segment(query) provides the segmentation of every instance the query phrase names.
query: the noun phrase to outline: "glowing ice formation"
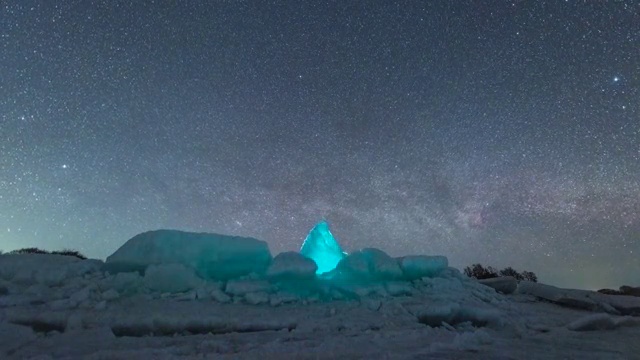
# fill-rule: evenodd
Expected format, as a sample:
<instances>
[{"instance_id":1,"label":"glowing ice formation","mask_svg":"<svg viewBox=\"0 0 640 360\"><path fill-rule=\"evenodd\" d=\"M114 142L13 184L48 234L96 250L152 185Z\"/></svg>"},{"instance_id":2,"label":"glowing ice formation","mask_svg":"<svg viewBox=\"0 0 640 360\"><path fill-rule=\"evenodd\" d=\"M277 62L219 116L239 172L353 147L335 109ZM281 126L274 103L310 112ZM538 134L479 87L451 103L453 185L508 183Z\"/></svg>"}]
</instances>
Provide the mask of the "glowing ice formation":
<instances>
[{"instance_id":1,"label":"glowing ice formation","mask_svg":"<svg viewBox=\"0 0 640 360\"><path fill-rule=\"evenodd\" d=\"M333 270L337 265L346 255L342 250L340 246L329 230L329 224L325 221L321 221L310 231L301 248L300 253L305 256L315 261L317 268L316 274L322 274Z\"/></svg>"},{"instance_id":2,"label":"glowing ice formation","mask_svg":"<svg viewBox=\"0 0 640 360\"><path fill-rule=\"evenodd\" d=\"M103 270L113 273L137 271L142 272L150 265L171 264L181 264L196 271L197 275L205 279L227 280L253 273L263 274L273 259L266 242L254 238L231 236L212 233L196 233L173 230L157 230L139 234L129 240L115 252L107 258Z\"/></svg>"}]
</instances>

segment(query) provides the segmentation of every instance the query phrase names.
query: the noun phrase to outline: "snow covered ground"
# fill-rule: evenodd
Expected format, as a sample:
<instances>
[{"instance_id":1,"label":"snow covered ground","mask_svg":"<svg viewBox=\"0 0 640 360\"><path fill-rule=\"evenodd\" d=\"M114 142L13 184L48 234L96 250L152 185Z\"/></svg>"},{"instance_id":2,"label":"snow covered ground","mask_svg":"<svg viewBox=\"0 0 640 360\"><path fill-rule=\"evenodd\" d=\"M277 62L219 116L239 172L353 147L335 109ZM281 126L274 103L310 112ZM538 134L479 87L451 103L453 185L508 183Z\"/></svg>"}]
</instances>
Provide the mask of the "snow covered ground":
<instances>
[{"instance_id":1,"label":"snow covered ground","mask_svg":"<svg viewBox=\"0 0 640 360\"><path fill-rule=\"evenodd\" d=\"M316 278L314 264L297 253L285 253L275 257L263 275L253 273L224 280L207 278L183 263L156 262L142 271L117 271L98 260L85 260L59 255L0 255L0 358L7 359L279 359L283 358L312 359L358 358L381 359L640 359L640 298L599 294L589 291L561 289L541 284L521 282L513 294L498 293L492 288L512 290L508 278L482 284L445 265L446 257L413 257L394 259L374 248L347 255L338 266L342 275L339 280ZM411 270L411 281L402 276ZM253 252L262 259L264 252ZM433 265L444 266L436 272ZM416 277L423 270L427 276Z\"/></svg>"}]
</instances>

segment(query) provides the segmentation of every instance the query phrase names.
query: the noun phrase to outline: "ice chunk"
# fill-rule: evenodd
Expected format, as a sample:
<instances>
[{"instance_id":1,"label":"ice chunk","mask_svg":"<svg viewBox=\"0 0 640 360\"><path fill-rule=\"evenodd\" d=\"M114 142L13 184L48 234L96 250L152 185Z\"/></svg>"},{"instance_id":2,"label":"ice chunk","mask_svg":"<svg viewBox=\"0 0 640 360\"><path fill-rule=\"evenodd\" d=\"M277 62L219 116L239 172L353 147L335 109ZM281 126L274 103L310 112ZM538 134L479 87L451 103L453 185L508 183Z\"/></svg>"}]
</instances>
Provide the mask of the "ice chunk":
<instances>
[{"instance_id":1,"label":"ice chunk","mask_svg":"<svg viewBox=\"0 0 640 360\"><path fill-rule=\"evenodd\" d=\"M519 284L517 289L518 293L532 295L561 305L590 311L607 310L592 295L596 294L590 291L582 290L564 289L549 285L539 283L535 283L527 281L521 281Z\"/></svg>"},{"instance_id":2,"label":"ice chunk","mask_svg":"<svg viewBox=\"0 0 640 360\"><path fill-rule=\"evenodd\" d=\"M202 300L212 299L211 298L211 293L214 289L215 290L221 291L222 285L222 283L212 282L201 282L197 288L195 290L197 299Z\"/></svg>"},{"instance_id":3,"label":"ice chunk","mask_svg":"<svg viewBox=\"0 0 640 360\"><path fill-rule=\"evenodd\" d=\"M274 257L273 261L267 271L267 276L274 278L281 279L285 278L290 279L305 279L314 278L318 267L313 260L297 252L283 252Z\"/></svg>"},{"instance_id":4,"label":"ice chunk","mask_svg":"<svg viewBox=\"0 0 640 360\"><path fill-rule=\"evenodd\" d=\"M270 296L270 305L273 306L277 306L283 304L288 304L297 302L301 299L299 295L291 292L281 291L280 291Z\"/></svg>"},{"instance_id":5,"label":"ice chunk","mask_svg":"<svg viewBox=\"0 0 640 360\"><path fill-rule=\"evenodd\" d=\"M562 305L590 311L604 311L611 314L634 315L640 314L640 298L631 296L617 295L608 295L586 290L568 289L559 288L549 285L525 281L521 281L518 286L517 292L523 294L527 294L553 302Z\"/></svg>"},{"instance_id":6,"label":"ice chunk","mask_svg":"<svg viewBox=\"0 0 640 360\"><path fill-rule=\"evenodd\" d=\"M486 279L482 279L478 280L478 282L494 289L498 292L505 294L511 294L517 289L518 285L518 281L514 277L508 276L503 276L501 277L492 278Z\"/></svg>"},{"instance_id":7,"label":"ice chunk","mask_svg":"<svg viewBox=\"0 0 640 360\"><path fill-rule=\"evenodd\" d=\"M86 287L79 290L72 294L71 293L70 299L73 301L77 303L81 303L86 301L90 299L93 293L94 288L90 287Z\"/></svg>"},{"instance_id":8,"label":"ice chunk","mask_svg":"<svg viewBox=\"0 0 640 360\"><path fill-rule=\"evenodd\" d=\"M409 280L417 279L423 277L433 277L448 267L448 259L444 256L435 256L414 255L398 258L399 263L405 278Z\"/></svg>"},{"instance_id":9,"label":"ice chunk","mask_svg":"<svg viewBox=\"0 0 640 360\"><path fill-rule=\"evenodd\" d=\"M584 316L574 321L567 325L567 329L575 331L586 331L607 330L614 329L625 326L640 326L640 319L630 316L616 317L603 313L599 313L597 314L592 314Z\"/></svg>"},{"instance_id":10,"label":"ice chunk","mask_svg":"<svg viewBox=\"0 0 640 360\"><path fill-rule=\"evenodd\" d=\"M246 302L253 305L257 305L269 303L270 297L269 299L269 294L265 292L252 292L244 295Z\"/></svg>"},{"instance_id":11,"label":"ice chunk","mask_svg":"<svg viewBox=\"0 0 640 360\"><path fill-rule=\"evenodd\" d=\"M594 296L599 299L600 303L607 303L618 312L623 315L631 315L636 316L640 315L640 298L634 296L630 296L618 295L620 296L613 295L595 294Z\"/></svg>"},{"instance_id":12,"label":"ice chunk","mask_svg":"<svg viewBox=\"0 0 640 360\"><path fill-rule=\"evenodd\" d=\"M211 290L210 295L212 299L220 303L228 303L232 300L230 296L225 293L220 289L215 288Z\"/></svg>"},{"instance_id":13,"label":"ice chunk","mask_svg":"<svg viewBox=\"0 0 640 360\"><path fill-rule=\"evenodd\" d=\"M502 327L504 323L501 314L498 310L490 308L483 308L470 305L463 305L456 303L446 302L448 303L436 303L411 310L418 319L419 322L432 327L442 326L443 322L454 326L465 322L469 322L476 327L482 327L487 326L495 328Z\"/></svg>"},{"instance_id":14,"label":"ice chunk","mask_svg":"<svg viewBox=\"0 0 640 360\"><path fill-rule=\"evenodd\" d=\"M255 280L231 280L226 284L225 291L228 294L239 296L244 295L251 292L271 292L273 286L269 283L265 281Z\"/></svg>"},{"instance_id":15,"label":"ice chunk","mask_svg":"<svg viewBox=\"0 0 640 360\"><path fill-rule=\"evenodd\" d=\"M341 275L354 276L358 278L372 280L391 280L401 278L403 274L398 262L381 250L373 248L366 248L348 255L340 261L336 268Z\"/></svg>"},{"instance_id":16,"label":"ice chunk","mask_svg":"<svg viewBox=\"0 0 640 360\"><path fill-rule=\"evenodd\" d=\"M199 276L208 279L226 280L253 273L263 273L272 259L267 243L253 238L231 236L209 233L195 233L172 230L159 230L142 233L129 240L107 259L104 269L111 272L143 271L150 265L158 264L179 263L195 270Z\"/></svg>"},{"instance_id":17,"label":"ice chunk","mask_svg":"<svg viewBox=\"0 0 640 360\"><path fill-rule=\"evenodd\" d=\"M49 302L49 305L52 310L57 310L55 311L64 310L68 310L76 308L78 306L78 302L75 301L69 298L65 298L67 299L62 299L56 300Z\"/></svg>"},{"instance_id":18,"label":"ice chunk","mask_svg":"<svg viewBox=\"0 0 640 360\"><path fill-rule=\"evenodd\" d=\"M329 230L329 224L325 221L321 221L310 231L301 248L300 253L305 256L313 260L317 265L317 274L322 274L333 270L337 265L346 255L343 251L338 243Z\"/></svg>"},{"instance_id":19,"label":"ice chunk","mask_svg":"<svg viewBox=\"0 0 640 360\"><path fill-rule=\"evenodd\" d=\"M452 346L457 349L463 351L475 352L480 351L483 345L489 345L494 342L490 335L486 331L482 329L477 329L477 330L469 332L458 333L452 342Z\"/></svg>"},{"instance_id":20,"label":"ice chunk","mask_svg":"<svg viewBox=\"0 0 640 360\"><path fill-rule=\"evenodd\" d=\"M118 273L113 279L111 284L114 289L120 292L129 294L137 292L139 288L142 284L142 279L137 272L128 272L124 273Z\"/></svg>"},{"instance_id":21,"label":"ice chunk","mask_svg":"<svg viewBox=\"0 0 640 360\"><path fill-rule=\"evenodd\" d=\"M567 325L567 329L574 331L584 331L607 330L613 329L616 327L616 323L614 319L610 315L603 313L599 313L597 314L591 314L580 318L574 321Z\"/></svg>"},{"instance_id":22,"label":"ice chunk","mask_svg":"<svg viewBox=\"0 0 640 360\"><path fill-rule=\"evenodd\" d=\"M77 312L75 312L70 314L67 320L65 328L65 332L75 331L79 331L82 330L85 324L81 314Z\"/></svg>"},{"instance_id":23,"label":"ice chunk","mask_svg":"<svg viewBox=\"0 0 640 360\"><path fill-rule=\"evenodd\" d=\"M188 291L198 286L203 281L195 275L193 270L181 264L164 264L160 265L152 265L147 268L144 278L144 283L149 289L165 293L175 293Z\"/></svg>"},{"instance_id":24,"label":"ice chunk","mask_svg":"<svg viewBox=\"0 0 640 360\"><path fill-rule=\"evenodd\" d=\"M409 282L394 281L385 283L385 288L388 294L392 296L411 296L413 293L413 289Z\"/></svg>"},{"instance_id":25,"label":"ice chunk","mask_svg":"<svg viewBox=\"0 0 640 360\"><path fill-rule=\"evenodd\" d=\"M102 299L105 300L109 301L117 299L120 296L117 290L113 289L109 289L102 293Z\"/></svg>"},{"instance_id":26,"label":"ice chunk","mask_svg":"<svg viewBox=\"0 0 640 360\"><path fill-rule=\"evenodd\" d=\"M382 303L379 299L363 298L361 298L360 301L361 305L362 305L366 308L372 311L377 311L381 309Z\"/></svg>"},{"instance_id":27,"label":"ice chunk","mask_svg":"<svg viewBox=\"0 0 640 360\"><path fill-rule=\"evenodd\" d=\"M94 306L94 310L96 310L101 311L106 309L107 307L107 301L105 300L101 300Z\"/></svg>"},{"instance_id":28,"label":"ice chunk","mask_svg":"<svg viewBox=\"0 0 640 360\"><path fill-rule=\"evenodd\" d=\"M336 291L343 298L360 299L367 296L380 297L386 297L388 295L383 284L372 282L366 283L348 280L346 281L338 281L332 280L332 289Z\"/></svg>"}]
</instances>

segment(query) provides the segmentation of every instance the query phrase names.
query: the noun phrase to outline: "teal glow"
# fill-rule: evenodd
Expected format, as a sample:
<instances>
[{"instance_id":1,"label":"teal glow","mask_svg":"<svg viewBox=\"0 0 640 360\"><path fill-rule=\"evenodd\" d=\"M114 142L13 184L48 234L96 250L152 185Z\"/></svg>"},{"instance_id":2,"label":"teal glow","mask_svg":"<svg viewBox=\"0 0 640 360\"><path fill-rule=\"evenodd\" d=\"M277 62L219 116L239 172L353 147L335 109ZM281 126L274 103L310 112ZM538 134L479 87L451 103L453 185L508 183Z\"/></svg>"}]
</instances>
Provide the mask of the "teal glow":
<instances>
[{"instance_id":1,"label":"teal glow","mask_svg":"<svg viewBox=\"0 0 640 360\"><path fill-rule=\"evenodd\" d=\"M345 255L340 246L329 230L329 224L325 221L321 221L310 231L301 248L300 253L316 262L318 268L315 274L322 274L333 270Z\"/></svg>"}]
</instances>

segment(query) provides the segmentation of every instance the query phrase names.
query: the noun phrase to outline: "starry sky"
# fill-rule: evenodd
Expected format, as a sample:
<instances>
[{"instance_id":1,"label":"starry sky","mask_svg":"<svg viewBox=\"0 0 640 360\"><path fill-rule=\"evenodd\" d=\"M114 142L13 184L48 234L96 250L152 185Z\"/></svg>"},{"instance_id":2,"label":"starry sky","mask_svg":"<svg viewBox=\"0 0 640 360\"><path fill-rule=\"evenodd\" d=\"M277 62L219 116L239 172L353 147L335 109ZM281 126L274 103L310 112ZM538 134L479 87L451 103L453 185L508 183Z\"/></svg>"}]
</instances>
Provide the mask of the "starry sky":
<instances>
[{"instance_id":1,"label":"starry sky","mask_svg":"<svg viewBox=\"0 0 640 360\"><path fill-rule=\"evenodd\" d=\"M230 1L10 0L0 3L0 249L6 251L31 245L47 249L74 248L91 257L106 258L133 235L152 229L169 228L257 237L268 242L272 253L298 249L312 225L325 218L346 252L374 246L394 256L410 254L444 254L458 268L474 263L534 271L543 282L580 289L640 285L640 89L640 2L634 1Z\"/></svg>"}]
</instances>

